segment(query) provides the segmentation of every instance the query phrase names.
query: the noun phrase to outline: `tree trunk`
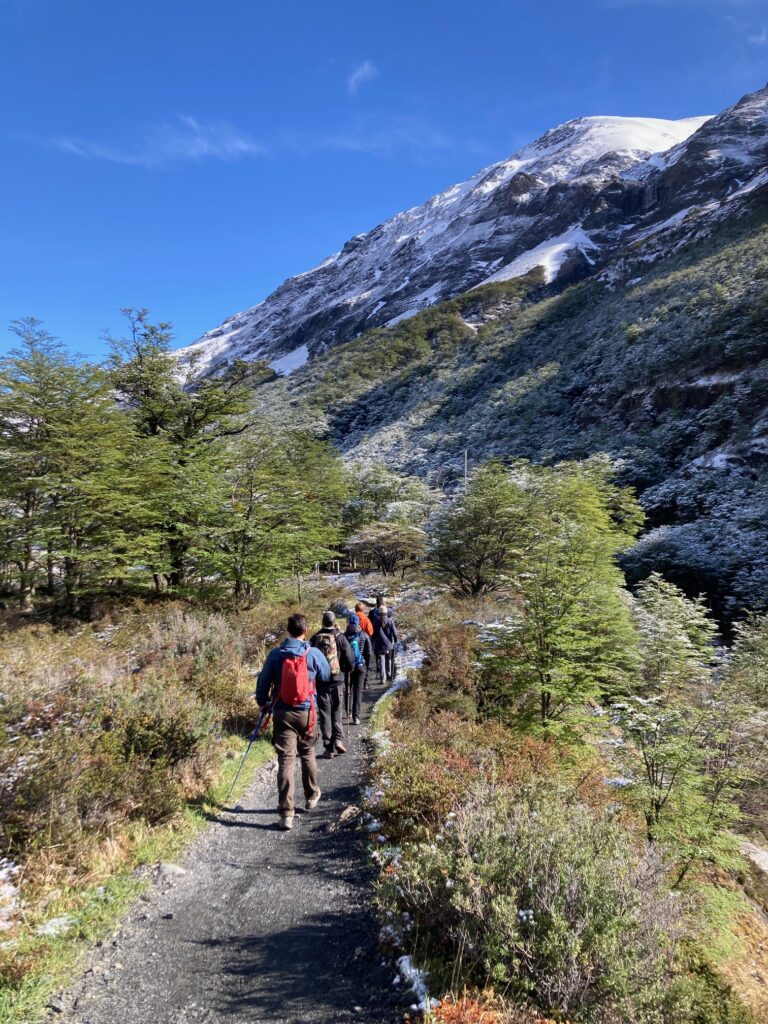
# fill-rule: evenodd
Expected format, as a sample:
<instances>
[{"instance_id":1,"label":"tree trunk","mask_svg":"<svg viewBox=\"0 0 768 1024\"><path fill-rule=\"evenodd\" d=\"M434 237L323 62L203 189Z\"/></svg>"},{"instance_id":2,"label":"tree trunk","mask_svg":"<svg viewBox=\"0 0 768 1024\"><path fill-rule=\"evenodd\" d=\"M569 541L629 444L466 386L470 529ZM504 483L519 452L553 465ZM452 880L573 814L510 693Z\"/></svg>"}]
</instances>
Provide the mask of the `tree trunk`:
<instances>
[{"instance_id":1,"label":"tree trunk","mask_svg":"<svg viewBox=\"0 0 768 1024\"><path fill-rule=\"evenodd\" d=\"M34 560L31 545L25 545L23 560L20 566L19 597L19 604L22 612L28 613L33 611L34 579Z\"/></svg>"},{"instance_id":2,"label":"tree trunk","mask_svg":"<svg viewBox=\"0 0 768 1024\"><path fill-rule=\"evenodd\" d=\"M171 571L167 576L169 583L172 587L179 587L183 585L185 581L186 570L185 561L186 555L189 549L189 543L181 539L170 539L169 544Z\"/></svg>"},{"instance_id":3,"label":"tree trunk","mask_svg":"<svg viewBox=\"0 0 768 1024\"><path fill-rule=\"evenodd\" d=\"M54 597L55 585L54 562L51 543L49 541L47 549L47 592L50 597Z\"/></svg>"}]
</instances>

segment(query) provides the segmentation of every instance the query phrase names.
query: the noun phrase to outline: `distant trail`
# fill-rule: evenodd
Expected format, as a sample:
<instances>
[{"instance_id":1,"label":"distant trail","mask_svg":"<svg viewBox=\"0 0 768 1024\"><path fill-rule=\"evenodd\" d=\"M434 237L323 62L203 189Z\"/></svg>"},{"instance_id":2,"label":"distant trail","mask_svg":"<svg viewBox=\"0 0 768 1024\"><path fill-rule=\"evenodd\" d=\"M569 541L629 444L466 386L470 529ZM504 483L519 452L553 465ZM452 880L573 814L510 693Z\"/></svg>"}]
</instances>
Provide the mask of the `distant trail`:
<instances>
[{"instance_id":1,"label":"distant trail","mask_svg":"<svg viewBox=\"0 0 768 1024\"><path fill-rule=\"evenodd\" d=\"M298 813L293 832L277 831L275 773L263 769L241 802L242 812L227 812L192 844L182 864L187 873L165 877L137 906L110 942L92 955L88 973L66 997L54 1019L72 1024L240 1024L393 1024L402 1017L404 993L392 985L395 968L382 965L382 954L376 949L376 923L369 903L372 872L360 834L338 822L344 808L359 801L364 758L365 725L351 728L347 754L319 764L323 797L315 812ZM366 717L383 688L366 690Z\"/></svg>"}]
</instances>

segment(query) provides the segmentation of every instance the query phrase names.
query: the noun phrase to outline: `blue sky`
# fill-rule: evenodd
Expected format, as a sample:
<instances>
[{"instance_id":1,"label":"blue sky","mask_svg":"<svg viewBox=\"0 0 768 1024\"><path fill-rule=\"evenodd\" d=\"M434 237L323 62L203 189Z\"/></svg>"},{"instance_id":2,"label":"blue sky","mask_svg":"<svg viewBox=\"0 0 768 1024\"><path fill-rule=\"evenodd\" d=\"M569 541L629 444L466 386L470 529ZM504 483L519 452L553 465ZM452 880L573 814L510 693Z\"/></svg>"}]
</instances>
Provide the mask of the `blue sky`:
<instances>
[{"instance_id":1,"label":"blue sky","mask_svg":"<svg viewBox=\"0 0 768 1024\"><path fill-rule=\"evenodd\" d=\"M715 112L768 81L768 0L476 0L472 3L443 0L297 0L0 0L0 351L12 344L3 327L13 318L35 314L72 349L91 355L104 353L103 331L119 331L121 305L148 306L156 318L173 321L179 343L190 342L230 314L256 303L289 275L308 269L356 234L504 156L557 123L579 115L607 113L675 118Z\"/></svg>"}]
</instances>

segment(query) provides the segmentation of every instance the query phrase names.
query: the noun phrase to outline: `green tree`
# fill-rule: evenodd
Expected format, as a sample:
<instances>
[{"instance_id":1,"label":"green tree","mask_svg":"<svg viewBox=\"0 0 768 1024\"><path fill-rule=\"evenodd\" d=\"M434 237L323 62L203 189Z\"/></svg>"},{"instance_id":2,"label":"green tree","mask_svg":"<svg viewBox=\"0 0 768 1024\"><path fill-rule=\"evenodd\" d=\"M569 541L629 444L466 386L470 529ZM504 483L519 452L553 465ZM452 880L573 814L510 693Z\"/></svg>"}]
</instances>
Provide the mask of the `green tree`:
<instances>
[{"instance_id":1,"label":"green tree","mask_svg":"<svg viewBox=\"0 0 768 1024\"><path fill-rule=\"evenodd\" d=\"M348 533L355 533L375 522L400 523L406 525L421 526L439 499L424 481L416 477L400 474L388 468L383 462L375 460L358 460L351 463L346 472L349 495L344 507L343 516L344 524Z\"/></svg>"},{"instance_id":2,"label":"green tree","mask_svg":"<svg viewBox=\"0 0 768 1024\"><path fill-rule=\"evenodd\" d=\"M19 339L20 344L0 364L0 430L3 436L0 451L0 493L2 497L2 527L5 560L14 566L20 606L24 611L31 611L41 567L46 558L43 534L46 505L46 480L49 469L46 448L51 420L56 417L63 404L61 381L66 362L62 348L37 319L31 317L12 322L10 329Z\"/></svg>"},{"instance_id":3,"label":"green tree","mask_svg":"<svg viewBox=\"0 0 768 1024\"><path fill-rule=\"evenodd\" d=\"M610 467L604 462L582 464L563 464L553 469L519 466L510 492L518 518L525 520L508 566L509 582L518 599L518 610L501 623L488 629L484 639L483 668L479 688L480 706L485 713L527 728L551 729L569 719L588 702L623 689L633 666L634 636L616 555L631 542L641 519L633 496L610 483Z\"/></svg>"},{"instance_id":4,"label":"green tree","mask_svg":"<svg viewBox=\"0 0 768 1024\"><path fill-rule=\"evenodd\" d=\"M718 632L701 600L688 600L680 590L654 573L639 586L634 614L638 634L640 661L636 692L614 707L628 739L625 750L627 776L634 781L629 794L644 816L648 841L661 843L676 856L678 885L698 860L733 863L735 844L728 830L739 816L734 797L749 775L757 737L746 726L756 709L727 675L715 671L714 643Z\"/></svg>"},{"instance_id":5,"label":"green tree","mask_svg":"<svg viewBox=\"0 0 768 1024\"><path fill-rule=\"evenodd\" d=\"M67 611L78 614L82 594L94 594L147 573L146 566L155 556L159 539L152 527L152 504L147 498L155 465L147 452L139 450L138 436L128 415L115 406L108 378L102 370L87 364L65 366L60 385L63 404L49 424L46 445L47 474L45 482L46 508L43 533L48 559L54 562L64 590Z\"/></svg>"},{"instance_id":6,"label":"green tree","mask_svg":"<svg viewBox=\"0 0 768 1024\"><path fill-rule=\"evenodd\" d=\"M35 589L44 581L51 596L61 584L68 612L77 613L82 594L95 592L141 571L154 547L146 494L153 463L138 448L139 438L129 417L116 406L107 374L90 363L70 359L37 321L30 319L11 325L22 344L0 364L0 499L3 511L2 526L6 558L15 564L21 607L30 610Z\"/></svg>"},{"instance_id":7,"label":"green tree","mask_svg":"<svg viewBox=\"0 0 768 1024\"><path fill-rule=\"evenodd\" d=\"M346 541L345 548L352 555L376 566L384 576L400 572L404 575L407 568L417 564L426 549L426 535L420 528L399 523L383 522L374 522L358 532Z\"/></svg>"},{"instance_id":8,"label":"green tree","mask_svg":"<svg viewBox=\"0 0 768 1024\"><path fill-rule=\"evenodd\" d=\"M750 613L744 621L734 624L735 643L727 668L727 673L731 681L757 706L763 709L768 708L768 616Z\"/></svg>"},{"instance_id":9,"label":"green tree","mask_svg":"<svg viewBox=\"0 0 768 1024\"><path fill-rule=\"evenodd\" d=\"M456 497L445 511L438 514L431 528L427 563L432 576L462 596L476 596L497 591L509 585L524 549L532 540L531 512L536 500L534 495L524 489L500 463L490 463L475 472L465 494Z\"/></svg>"},{"instance_id":10,"label":"green tree","mask_svg":"<svg viewBox=\"0 0 768 1024\"><path fill-rule=\"evenodd\" d=\"M182 368L171 351L172 332L168 323L152 324L146 309L124 309L130 327L127 337L112 340L111 379L118 398L130 411L142 436L154 439L156 456L164 462L163 484L154 495L158 515L157 530L164 538L164 555L155 567L157 576L162 571L169 586L183 587L194 558L194 550L205 546L221 506L219 493L225 441L247 431L253 388L271 374L263 364L236 363L214 377L199 378L194 363Z\"/></svg>"},{"instance_id":11,"label":"green tree","mask_svg":"<svg viewBox=\"0 0 768 1024\"><path fill-rule=\"evenodd\" d=\"M212 535L214 542L204 562L208 572L216 573L231 586L235 601L253 598L276 580L289 574L300 577L318 562L334 556L339 542L341 510L346 494L345 474L339 454L325 442L299 431L274 432L264 424L260 424L226 448L223 476L226 492L218 524Z\"/></svg>"}]
</instances>

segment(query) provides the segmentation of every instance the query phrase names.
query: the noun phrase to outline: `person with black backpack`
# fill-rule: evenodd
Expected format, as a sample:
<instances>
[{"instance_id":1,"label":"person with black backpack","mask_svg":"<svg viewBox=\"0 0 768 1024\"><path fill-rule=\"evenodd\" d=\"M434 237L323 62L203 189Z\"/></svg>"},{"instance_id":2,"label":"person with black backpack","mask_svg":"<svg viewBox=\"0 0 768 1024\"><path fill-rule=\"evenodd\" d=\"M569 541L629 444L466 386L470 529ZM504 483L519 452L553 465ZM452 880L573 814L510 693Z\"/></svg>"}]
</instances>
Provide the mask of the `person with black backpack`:
<instances>
[{"instance_id":1,"label":"person with black backpack","mask_svg":"<svg viewBox=\"0 0 768 1024\"><path fill-rule=\"evenodd\" d=\"M328 682L322 682L317 688L317 700L320 731L323 741L325 758L330 759L337 755L347 753L343 741L342 714L342 694L346 673L351 672L354 667L354 656L349 642L336 624L336 617L333 611L329 610L323 614L323 625L321 630L312 636L310 643L324 655L330 667L330 677Z\"/></svg>"},{"instance_id":2,"label":"person with black backpack","mask_svg":"<svg viewBox=\"0 0 768 1024\"><path fill-rule=\"evenodd\" d=\"M382 682L393 681L396 673L395 658L395 646L398 640L398 634L393 618L389 615L387 607L383 602L383 598L378 597L376 607L372 610L370 618L374 628L373 641L373 647L380 677Z\"/></svg>"},{"instance_id":3,"label":"person with black backpack","mask_svg":"<svg viewBox=\"0 0 768 1024\"><path fill-rule=\"evenodd\" d=\"M373 654L370 637L362 629L358 615L354 613L348 616L348 623L345 634L352 650L354 661L354 667L348 677L348 684L345 694L345 702L348 712L352 714L352 725L360 725L362 695Z\"/></svg>"},{"instance_id":4,"label":"person with black backpack","mask_svg":"<svg viewBox=\"0 0 768 1024\"><path fill-rule=\"evenodd\" d=\"M294 818L295 764L297 752L301 761L302 780L307 810L314 810L322 795L318 785L315 749L318 734L316 688L328 683L331 676L330 666L323 653L306 643L307 619L303 614L293 614L288 618L287 629L288 635L281 645L269 653L257 681L256 700L262 710L271 705L273 718L273 741L278 757L278 771L277 775L280 827L285 830L292 829Z\"/></svg>"}]
</instances>

